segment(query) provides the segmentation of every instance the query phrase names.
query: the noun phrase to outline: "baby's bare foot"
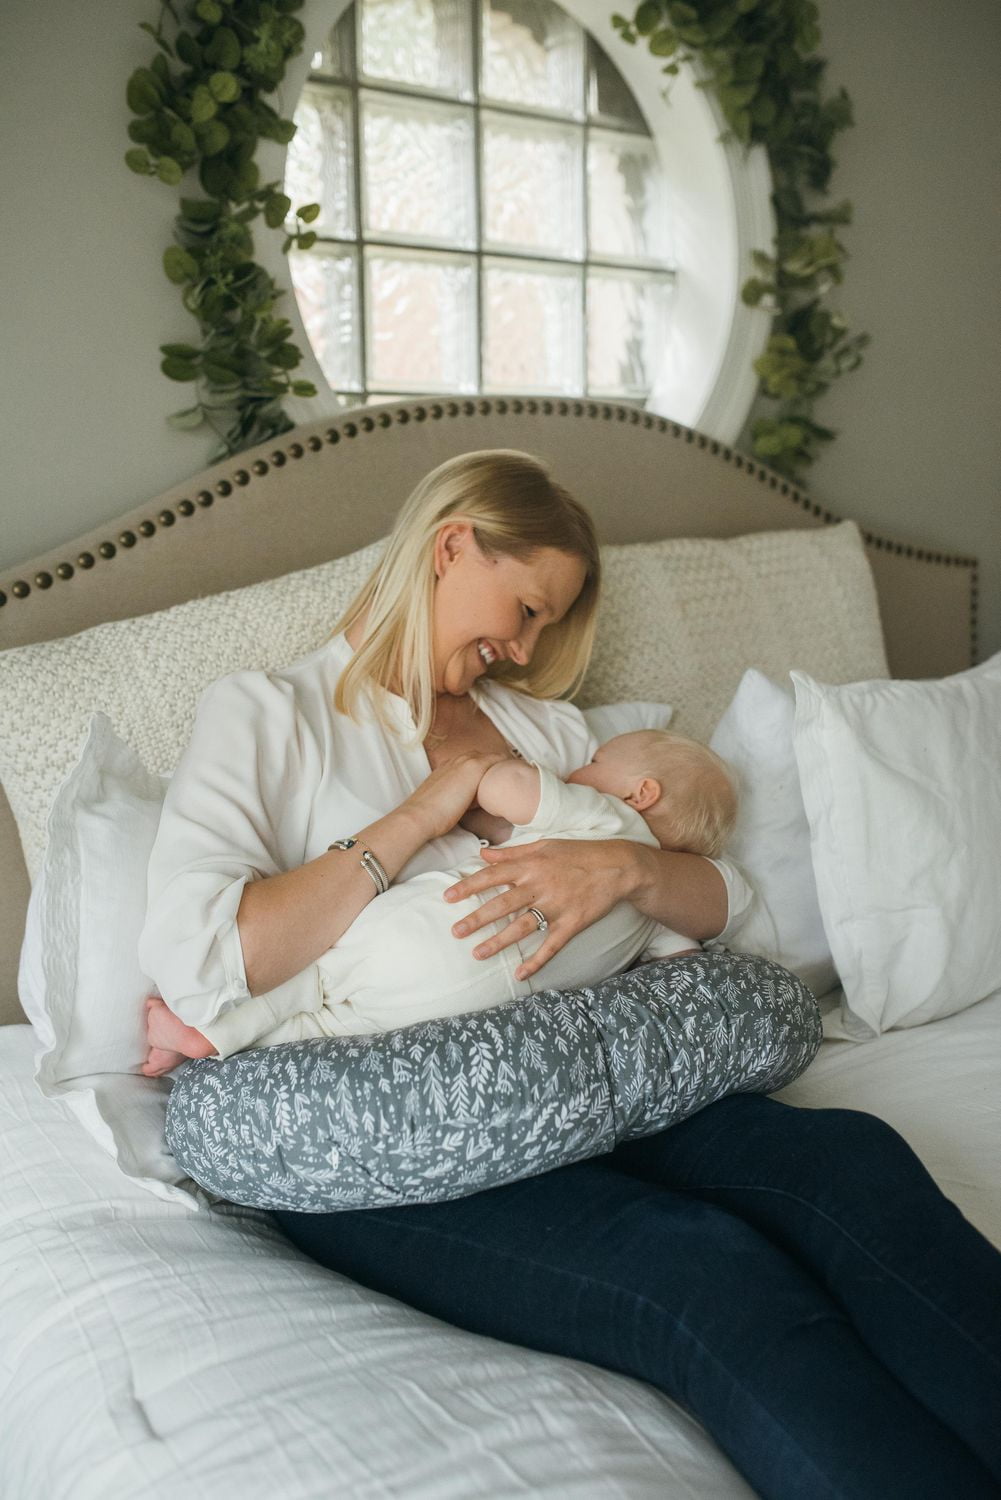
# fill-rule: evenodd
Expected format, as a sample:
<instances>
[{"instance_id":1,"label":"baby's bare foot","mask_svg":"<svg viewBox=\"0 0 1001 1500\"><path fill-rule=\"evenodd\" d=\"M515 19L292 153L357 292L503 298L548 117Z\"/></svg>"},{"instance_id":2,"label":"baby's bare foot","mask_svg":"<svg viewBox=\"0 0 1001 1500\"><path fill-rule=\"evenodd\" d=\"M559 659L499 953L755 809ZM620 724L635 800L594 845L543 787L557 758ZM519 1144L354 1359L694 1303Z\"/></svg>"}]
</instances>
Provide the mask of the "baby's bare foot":
<instances>
[{"instance_id":1,"label":"baby's bare foot","mask_svg":"<svg viewBox=\"0 0 1001 1500\"><path fill-rule=\"evenodd\" d=\"M158 1077L170 1072L189 1059L182 1054L157 1048L151 1047L148 1052L146 1060L139 1070L141 1074L150 1077Z\"/></svg>"},{"instance_id":2,"label":"baby's bare foot","mask_svg":"<svg viewBox=\"0 0 1001 1500\"><path fill-rule=\"evenodd\" d=\"M159 1076L172 1070L186 1060L214 1055L216 1050L209 1040L194 1028L186 1026L158 996L148 996L146 1002L146 1031L150 1050L140 1071L147 1076Z\"/></svg>"}]
</instances>

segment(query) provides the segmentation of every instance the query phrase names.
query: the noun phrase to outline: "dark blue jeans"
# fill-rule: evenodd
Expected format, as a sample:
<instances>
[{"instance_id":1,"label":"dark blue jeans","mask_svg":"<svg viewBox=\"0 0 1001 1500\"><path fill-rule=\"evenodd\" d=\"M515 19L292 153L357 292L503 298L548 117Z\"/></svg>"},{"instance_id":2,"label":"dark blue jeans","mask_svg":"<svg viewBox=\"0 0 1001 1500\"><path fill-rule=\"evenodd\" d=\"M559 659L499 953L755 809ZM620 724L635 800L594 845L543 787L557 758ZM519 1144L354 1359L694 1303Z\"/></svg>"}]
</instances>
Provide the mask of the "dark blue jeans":
<instances>
[{"instance_id":1,"label":"dark blue jeans","mask_svg":"<svg viewBox=\"0 0 1001 1500\"><path fill-rule=\"evenodd\" d=\"M856 1111L796 1109L760 1095L722 1099L675 1127L597 1158L450 1203L323 1214L276 1212L276 1221L293 1242L317 1261L452 1324L517 1344L578 1358L649 1381L696 1416L759 1494L777 1500L864 1497L870 1500L972 1500L1001 1494L1001 1257L941 1192L901 1136L875 1117Z\"/></svg>"}]
</instances>

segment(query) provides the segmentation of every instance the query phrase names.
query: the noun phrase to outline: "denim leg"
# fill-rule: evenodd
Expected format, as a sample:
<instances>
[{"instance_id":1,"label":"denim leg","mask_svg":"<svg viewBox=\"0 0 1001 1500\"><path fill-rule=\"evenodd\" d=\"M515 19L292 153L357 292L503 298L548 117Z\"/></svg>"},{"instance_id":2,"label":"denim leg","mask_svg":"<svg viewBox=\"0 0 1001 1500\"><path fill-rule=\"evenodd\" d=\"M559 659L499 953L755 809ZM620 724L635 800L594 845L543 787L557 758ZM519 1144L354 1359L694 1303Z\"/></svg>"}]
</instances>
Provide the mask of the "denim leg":
<instances>
[{"instance_id":1,"label":"denim leg","mask_svg":"<svg viewBox=\"0 0 1001 1500\"><path fill-rule=\"evenodd\" d=\"M965 1441L1001 1482L1001 1256L944 1195L906 1142L886 1122L857 1110L796 1108L765 1097L746 1095L724 1099L668 1131L620 1146L606 1159L620 1170L725 1208L752 1224L811 1272L844 1309L864 1343L916 1398Z\"/></svg>"},{"instance_id":2,"label":"denim leg","mask_svg":"<svg viewBox=\"0 0 1001 1500\"><path fill-rule=\"evenodd\" d=\"M322 1264L459 1327L513 1343L583 1360L648 1381L697 1416L758 1493L773 1500L942 1500L945 1496L976 1500L997 1495L990 1477L966 1447L907 1393L862 1344L844 1314L816 1280L761 1233L727 1210L640 1180L608 1165L608 1156L447 1203L318 1214L279 1210L274 1218L293 1243Z\"/></svg>"}]
</instances>

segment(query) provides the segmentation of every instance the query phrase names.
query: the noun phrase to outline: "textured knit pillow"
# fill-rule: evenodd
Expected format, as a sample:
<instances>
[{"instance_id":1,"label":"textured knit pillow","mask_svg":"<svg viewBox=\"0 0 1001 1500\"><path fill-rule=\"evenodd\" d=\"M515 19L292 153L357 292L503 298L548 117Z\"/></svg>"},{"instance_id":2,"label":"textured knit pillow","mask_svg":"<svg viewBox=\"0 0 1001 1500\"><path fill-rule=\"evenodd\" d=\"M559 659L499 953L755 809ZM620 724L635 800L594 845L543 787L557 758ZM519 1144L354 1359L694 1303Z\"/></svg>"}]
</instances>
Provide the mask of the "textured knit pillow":
<instances>
[{"instance_id":1,"label":"textured knit pillow","mask_svg":"<svg viewBox=\"0 0 1001 1500\"><path fill-rule=\"evenodd\" d=\"M706 742L710 738L748 666L782 682L796 668L830 684L889 676L874 584L858 528L852 521L824 528L758 533L728 540L685 539L607 547L603 552L604 575L597 645L579 700L583 705L623 698L644 698L674 705L673 729Z\"/></svg>"},{"instance_id":2,"label":"textured knit pillow","mask_svg":"<svg viewBox=\"0 0 1001 1500\"><path fill-rule=\"evenodd\" d=\"M34 881L44 849L46 820L57 790L74 765L94 712L101 711L152 774L171 774L189 737L199 695L216 678L244 668L278 668L319 647L330 633L331 626L376 563L383 543L376 543L346 557L240 589L195 600L145 616L105 623L75 635L0 652L0 777L19 830L29 874Z\"/></svg>"}]
</instances>

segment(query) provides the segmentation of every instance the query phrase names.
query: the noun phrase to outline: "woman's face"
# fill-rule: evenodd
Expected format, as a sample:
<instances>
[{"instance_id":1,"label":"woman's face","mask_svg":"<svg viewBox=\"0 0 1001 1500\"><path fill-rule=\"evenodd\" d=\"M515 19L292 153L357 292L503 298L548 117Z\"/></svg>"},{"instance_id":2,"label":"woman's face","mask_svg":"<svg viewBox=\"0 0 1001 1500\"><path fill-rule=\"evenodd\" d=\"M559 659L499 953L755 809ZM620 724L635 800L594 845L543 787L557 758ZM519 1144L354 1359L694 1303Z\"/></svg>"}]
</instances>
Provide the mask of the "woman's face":
<instances>
[{"instance_id":1,"label":"woman's face","mask_svg":"<svg viewBox=\"0 0 1001 1500\"><path fill-rule=\"evenodd\" d=\"M435 691L462 696L494 660L509 659L523 666L530 661L542 629L564 617L581 590L587 569L579 556L548 547L538 548L522 560L508 555L488 556L477 546L470 523L454 522L441 527L435 544L436 583L432 624Z\"/></svg>"}]
</instances>

